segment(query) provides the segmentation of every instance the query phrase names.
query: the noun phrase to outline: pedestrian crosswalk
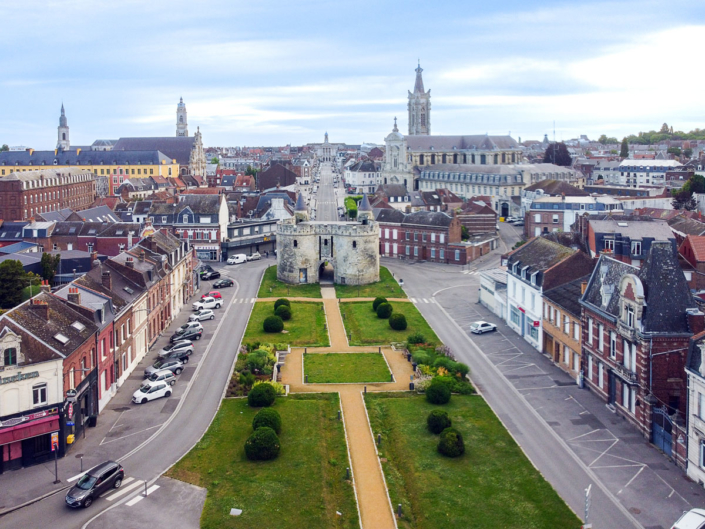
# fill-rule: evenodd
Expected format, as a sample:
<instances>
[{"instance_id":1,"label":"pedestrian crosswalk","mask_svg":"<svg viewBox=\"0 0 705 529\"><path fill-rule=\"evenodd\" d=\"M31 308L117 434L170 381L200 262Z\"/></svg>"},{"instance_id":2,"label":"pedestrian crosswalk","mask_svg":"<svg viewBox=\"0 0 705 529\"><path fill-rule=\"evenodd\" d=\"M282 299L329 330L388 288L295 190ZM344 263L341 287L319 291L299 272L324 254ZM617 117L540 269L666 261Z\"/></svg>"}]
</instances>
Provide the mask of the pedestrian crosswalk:
<instances>
[{"instance_id":1,"label":"pedestrian crosswalk","mask_svg":"<svg viewBox=\"0 0 705 529\"><path fill-rule=\"evenodd\" d=\"M409 298L412 303L416 304L420 304L427 303L435 304L437 303L435 299L433 298Z\"/></svg>"},{"instance_id":2,"label":"pedestrian crosswalk","mask_svg":"<svg viewBox=\"0 0 705 529\"><path fill-rule=\"evenodd\" d=\"M470 269L466 270L463 270L462 273L468 275L475 275L479 273L479 270L477 269Z\"/></svg>"},{"instance_id":3,"label":"pedestrian crosswalk","mask_svg":"<svg viewBox=\"0 0 705 529\"><path fill-rule=\"evenodd\" d=\"M257 298L234 298L232 304L245 303L255 303Z\"/></svg>"},{"instance_id":4,"label":"pedestrian crosswalk","mask_svg":"<svg viewBox=\"0 0 705 529\"><path fill-rule=\"evenodd\" d=\"M140 486L144 486L144 482L140 480L136 480L132 477L128 477L124 479L124 480L121 488L114 493L106 497L106 500L113 501L129 493Z\"/></svg>"}]
</instances>

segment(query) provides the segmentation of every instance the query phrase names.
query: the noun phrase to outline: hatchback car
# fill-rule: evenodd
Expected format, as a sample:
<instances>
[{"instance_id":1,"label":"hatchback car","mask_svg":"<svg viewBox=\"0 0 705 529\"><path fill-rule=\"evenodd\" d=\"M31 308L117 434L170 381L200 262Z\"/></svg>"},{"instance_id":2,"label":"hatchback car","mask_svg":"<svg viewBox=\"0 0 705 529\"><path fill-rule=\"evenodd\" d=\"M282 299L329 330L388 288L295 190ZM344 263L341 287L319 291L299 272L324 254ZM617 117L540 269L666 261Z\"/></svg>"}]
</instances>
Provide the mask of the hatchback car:
<instances>
[{"instance_id":1,"label":"hatchback car","mask_svg":"<svg viewBox=\"0 0 705 529\"><path fill-rule=\"evenodd\" d=\"M249 261L260 260L261 258L261 256L259 252L254 252L254 253L248 256L247 259Z\"/></svg>"},{"instance_id":2,"label":"hatchback car","mask_svg":"<svg viewBox=\"0 0 705 529\"><path fill-rule=\"evenodd\" d=\"M210 280L217 279L221 277L221 275L219 271L211 271L205 273L201 275L201 279L204 280Z\"/></svg>"},{"instance_id":3,"label":"hatchback car","mask_svg":"<svg viewBox=\"0 0 705 529\"><path fill-rule=\"evenodd\" d=\"M498 327L494 324L482 321L478 321L471 324L470 329L472 333L479 334L483 334L481 333L496 331Z\"/></svg>"},{"instance_id":4,"label":"hatchback car","mask_svg":"<svg viewBox=\"0 0 705 529\"><path fill-rule=\"evenodd\" d=\"M162 381L153 382L147 381L133 394L132 402L138 404L142 404L155 399L163 397L170 397L172 393L171 388L166 382Z\"/></svg>"},{"instance_id":5,"label":"hatchback car","mask_svg":"<svg viewBox=\"0 0 705 529\"><path fill-rule=\"evenodd\" d=\"M166 383L171 386L175 385L176 381L176 376L173 371L164 368L152 374L146 381L153 382L158 382L162 381ZM165 360L164 363L167 364L171 361L169 360Z\"/></svg>"},{"instance_id":6,"label":"hatchback car","mask_svg":"<svg viewBox=\"0 0 705 529\"><path fill-rule=\"evenodd\" d=\"M218 288L233 287L235 282L231 279L219 279L212 284L213 288Z\"/></svg>"},{"instance_id":7,"label":"hatchback car","mask_svg":"<svg viewBox=\"0 0 705 529\"><path fill-rule=\"evenodd\" d=\"M76 483L67 493L65 499L67 505L74 508L81 507L89 507L95 499L107 490L111 488L117 489L121 486L124 478L124 469L120 464L113 461L107 461L91 469L78 479Z\"/></svg>"},{"instance_id":8,"label":"hatchback car","mask_svg":"<svg viewBox=\"0 0 705 529\"><path fill-rule=\"evenodd\" d=\"M175 334L171 336L170 341L172 343L182 340L200 340L202 336L203 332L202 326L201 328L191 328L187 330L183 331L179 330ZM199 323L200 326L200 322L190 322L193 323Z\"/></svg>"},{"instance_id":9,"label":"hatchback car","mask_svg":"<svg viewBox=\"0 0 705 529\"><path fill-rule=\"evenodd\" d=\"M226 262L229 265L239 264L243 263L247 261L247 258L245 254L236 254L231 256L230 256Z\"/></svg>"},{"instance_id":10,"label":"hatchback car","mask_svg":"<svg viewBox=\"0 0 705 529\"><path fill-rule=\"evenodd\" d=\"M144 372L144 378L149 378L156 373L164 370L168 370L177 375L183 371L184 365L180 360L173 358L162 358L155 361L153 365L146 368Z\"/></svg>"},{"instance_id":11,"label":"hatchback car","mask_svg":"<svg viewBox=\"0 0 705 529\"><path fill-rule=\"evenodd\" d=\"M211 297L215 299L222 299L222 294L216 290L202 295L201 299L205 299L207 297Z\"/></svg>"},{"instance_id":12,"label":"hatchback car","mask_svg":"<svg viewBox=\"0 0 705 529\"><path fill-rule=\"evenodd\" d=\"M189 316L189 321L193 321L214 320L215 316L214 312L210 309L202 309L197 312Z\"/></svg>"},{"instance_id":13,"label":"hatchback car","mask_svg":"<svg viewBox=\"0 0 705 529\"><path fill-rule=\"evenodd\" d=\"M701 529L705 528L705 510L696 508L684 513L672 527L672 529Z\"/></svg>"},{"instance_id":14,"label":"hatchback car","mask_svg":"<svg viewBox=\"0 0 705 529\"><path fill-rule=\"evenodd\" d=\"M172 355L174 353L186 351L190 351L192 353L194 349L192 342L189 340L180 340L164 347L158 354L159 358L165 358Z\"/></svg>"}]
</instances>

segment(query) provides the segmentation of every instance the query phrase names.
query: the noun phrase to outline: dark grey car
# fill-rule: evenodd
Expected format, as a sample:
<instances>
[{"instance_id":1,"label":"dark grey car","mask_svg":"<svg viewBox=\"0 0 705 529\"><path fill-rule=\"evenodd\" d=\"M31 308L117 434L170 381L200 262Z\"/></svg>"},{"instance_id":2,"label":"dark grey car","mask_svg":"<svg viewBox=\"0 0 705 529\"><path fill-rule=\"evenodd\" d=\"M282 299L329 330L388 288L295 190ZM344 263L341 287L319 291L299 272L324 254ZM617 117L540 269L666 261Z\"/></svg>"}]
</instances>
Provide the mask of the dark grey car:
<instances>
[{"instance_id":1,"label":"dark grey car","mask_svg":"<svg viewBox=\"0 0 705 529\"><path fill-rule=\"evenodd\" d=\"M180 374L183 371L184 365L179 359L175 358L164 358L158 360L151 366L145 369L144 378L148 378L152 375L158 371L163 370L170 370L176 375Z\"/></svg>"},{"instance_id":2,"label":"dark grey car","mask_svg":"<svg viewBox=\"0 0 705 529\"><path fill-rule=\"evenodd\" d=\"M85 507L89 507L93 501L110 488L119 488L123 482L124 476L124 469L120 464L113 461L108 461L91 469L82 476L68 492L65 498L66 504L72 508Z\"/></svg>"}]
</instances>

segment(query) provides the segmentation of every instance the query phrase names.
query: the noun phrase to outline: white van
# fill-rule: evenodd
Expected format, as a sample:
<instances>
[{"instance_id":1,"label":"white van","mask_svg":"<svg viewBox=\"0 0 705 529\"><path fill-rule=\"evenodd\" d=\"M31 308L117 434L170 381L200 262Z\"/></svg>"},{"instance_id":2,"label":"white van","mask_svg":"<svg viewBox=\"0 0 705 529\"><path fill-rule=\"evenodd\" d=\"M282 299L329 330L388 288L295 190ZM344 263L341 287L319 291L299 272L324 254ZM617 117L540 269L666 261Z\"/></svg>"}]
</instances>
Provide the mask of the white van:
<instances>
[{"instance_id":1,"label":"white van","mask_svg":"<svg viewBox=\"0 0 705 529\"><path fill-rule=\"evenodd\" d=\"M227 264L230 265L245 263L247 260L247 256L244 254L237 254L230 256L227 261Z\"/></svg>"}]
</instances>

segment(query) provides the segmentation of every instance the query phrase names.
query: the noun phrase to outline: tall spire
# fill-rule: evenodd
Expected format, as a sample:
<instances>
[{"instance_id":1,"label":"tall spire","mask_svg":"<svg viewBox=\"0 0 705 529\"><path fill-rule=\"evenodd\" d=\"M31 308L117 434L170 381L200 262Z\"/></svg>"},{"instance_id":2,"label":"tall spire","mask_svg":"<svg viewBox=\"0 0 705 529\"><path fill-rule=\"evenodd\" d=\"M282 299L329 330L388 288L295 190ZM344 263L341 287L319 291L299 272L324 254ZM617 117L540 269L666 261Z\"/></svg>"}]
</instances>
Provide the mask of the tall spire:
<instances>
[{"instance_id":1,"label":"tall spire","mask_svg":"<svg viewBox=\"0 0 705 529\"><path fill-rule=\"evenodd\" d=\"M397 118L395 115L394 119L394 123L393 132L398 132L397 122Z\"/></svg>"},{"instance_id":2,"label":"tall spire","mask_svg":"<svg viewBox=\"0 0 705 529\"><path fill-rule=\"evenodd\" d=\"M414 89L414 93L425 93L424 86L422 77L422 73L423 69L420 66L420 59L416 70L416 79Z\"/></svg>"},{"instance_id":3,"label":"tall spire","mask_svg":"<svg viewBox=\"0 0 705 529\"><path fill-rule=\"evenodd\" d=\"M62 101L60 120L58 128L57 149L66 150L70 149L69 129L65 112L64 106Z\"/></svg>"}]
</instances>

